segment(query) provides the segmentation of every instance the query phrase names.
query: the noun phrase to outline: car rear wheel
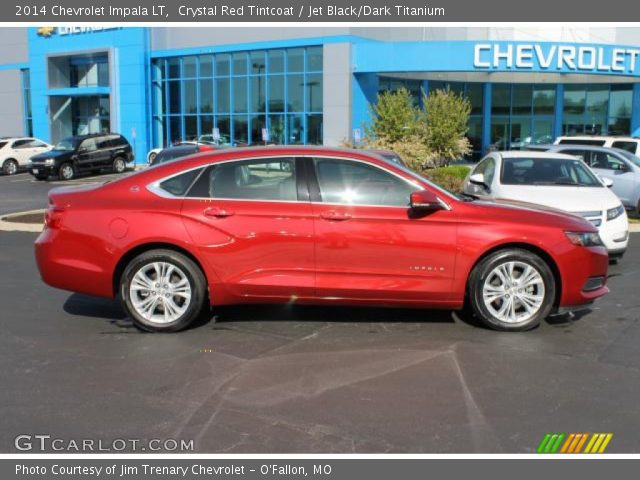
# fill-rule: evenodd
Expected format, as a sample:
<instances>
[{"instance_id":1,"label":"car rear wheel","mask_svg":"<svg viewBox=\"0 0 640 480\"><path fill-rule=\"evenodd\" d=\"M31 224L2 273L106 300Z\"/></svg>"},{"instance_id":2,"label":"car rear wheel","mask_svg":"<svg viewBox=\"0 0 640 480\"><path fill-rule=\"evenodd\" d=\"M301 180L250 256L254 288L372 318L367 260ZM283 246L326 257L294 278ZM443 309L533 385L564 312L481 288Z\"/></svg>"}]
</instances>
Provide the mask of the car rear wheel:
<instances>
[{"instance_id":1,"label":"car rear wheel","mask_svg":"<svg viewBox=\"0 0 640 480\"><path fill-rule=\"evenodd\" d=\"M204 275L198 266L189 258L182 254L169 250L152 250L135 257L125 268L120 284L120 292L122 304L138 328L153 332L174 332L184 329L196 319L207 305L206 282Z\"/></svg>"},{"instance_id":2,"label":"car rear wheel","mask_svg":"<svg viewBox=\"0 0 640 480\"><path fill-rule=\"evenodd\" d=\"M514 248L497 251L489 255L477 264L470 275L468 297L475 315L487 326L495 330L510 331L522 331L534 328L551 312L556 293L555 279L547 263L537 255L527 250Z\"/></svg>"},{"instance_id":3,"label":"car rear wheel","mask_svg":"<svg viewBox=\"0 0 640 480\"><path fill-rule=\"evenodd\" d=\"M60 166L58 174L60 179L61 180L65 180L65 181L73 179L75 175L75 170L72 164L70 163L65 163Z\"/></svg>"},{"instance_id":4,"label":"car rear wheel","mask_svg":"<svg viewBox=\"0 0 640 480\"><path fill-rule=\"evenodd\" d=\"M18 171L18 164L16 160L12 159L8 159L3 163L2 168L2 170L5 175L13 175L17 173Z\"/></svg>"},{"instance_id":5,"label":"car rear wheel","mask_svg":"<svg viewBox=\"0 0 640 480\"><path fill-rule=\"evenodd\" d=\"M113 172L119 174L123 173L126 169L126 164L125 160L121 157L116 157L113 162L112 167Z\"/></svg>"}]
</instances>

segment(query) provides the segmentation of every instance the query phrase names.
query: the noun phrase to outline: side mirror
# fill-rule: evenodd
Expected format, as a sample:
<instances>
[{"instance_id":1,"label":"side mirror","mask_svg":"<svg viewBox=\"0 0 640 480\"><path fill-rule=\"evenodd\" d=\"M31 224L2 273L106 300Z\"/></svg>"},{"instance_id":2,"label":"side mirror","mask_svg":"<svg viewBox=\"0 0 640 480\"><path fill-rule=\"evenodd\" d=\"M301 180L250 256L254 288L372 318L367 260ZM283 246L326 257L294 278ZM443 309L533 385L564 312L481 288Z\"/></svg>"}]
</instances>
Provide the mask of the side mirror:
<instances>
[{"instance_id":1,"label":"side mirror","mask_svg":"<svg viewBox=\"0 0 640 480\"><path fill-rule=\"evenodd\" d=\"M480 173L474 173L476 174L472 174L469 178L470 183L481 186L486 187L488 186L485 183L484 174Z\"/></svg>"},{"instance_id":2,"label":"side mirror","mask_svg":"<svg viewBox=\"0 0 640 480\"><path fill-rule=\"evenodd\" d=\"M609 178L605 177L601 177L602 183L603 183L605 187L609 188L613 186L614 182Z\"/></svg>"},{"instance_id":3,"label":"side mirror","mask_svg":"<svg viewBox=\"0 0 640 480\"><path fill-rule=\"evenodd\" d=\"M410 193L410 207L413 211L426 212L440 210L447 208L444 205L435 194L427 190L422 190Z\"/></svg>"}]
</instances>

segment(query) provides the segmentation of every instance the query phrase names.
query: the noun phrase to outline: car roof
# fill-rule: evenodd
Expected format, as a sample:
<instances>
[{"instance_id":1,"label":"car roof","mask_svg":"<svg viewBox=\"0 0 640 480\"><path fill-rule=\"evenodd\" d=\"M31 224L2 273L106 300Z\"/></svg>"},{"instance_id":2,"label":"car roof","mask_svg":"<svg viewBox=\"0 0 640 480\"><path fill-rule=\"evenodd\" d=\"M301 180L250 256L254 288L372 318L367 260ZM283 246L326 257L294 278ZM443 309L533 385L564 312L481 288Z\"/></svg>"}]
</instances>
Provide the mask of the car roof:
<instances>
[{"instance_id":1,"label":"car roof","mask_svg":"<svg viewBox=\"0 0 640 480\"><path fill-rule=\"evenodd\" d=\"M616 152L618 153L622 152L631 153L623 149L612 147L599 146L593 145L571 144L560 144L556 145L549 146L549 149L555 151L561 149L574 149L579 148L580 150L591 151Z\"/></svg>"},{"instance_id":2,"label":"car roof","mask_svg":"<svg viewBox=\"0 0 640 480\"><path fill-rule=\"evenodd\" d=\"M503 158L525 158L558 159L568 159L575 160L576 157L571 155L554 152L541 151L517 150L510 151L505 151L495 152Z\"/></svg>"}]
</instances>

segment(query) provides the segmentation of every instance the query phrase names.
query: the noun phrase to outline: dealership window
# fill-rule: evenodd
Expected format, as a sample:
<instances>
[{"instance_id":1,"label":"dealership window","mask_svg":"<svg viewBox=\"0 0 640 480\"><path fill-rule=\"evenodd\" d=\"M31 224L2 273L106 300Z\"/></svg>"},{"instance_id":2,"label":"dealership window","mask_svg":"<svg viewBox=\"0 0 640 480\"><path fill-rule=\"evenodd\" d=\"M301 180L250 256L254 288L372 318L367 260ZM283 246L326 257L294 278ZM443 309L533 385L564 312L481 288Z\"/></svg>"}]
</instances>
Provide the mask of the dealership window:
<instances>
[{"instance_id":1,"label":"dealership window","mask_svg":"<svg viewBox=\"0 0 640 480\"><path fill-rule=\"evenodd\" d=\"M30 73L28 69L22 69L21 72L22 81L23 99L24 123L24 129L25 135L29 137L33 136L33 124L31 102L31 94L30 77Z\"/></svg>"},{"instance_id":2,"label":"dealership window","mask_svg":"<svg viewBox=\"0 0 640 480\"><path fill-rule=\"evenodd\" d=\"M632 84L602 84L588 85L581 84L577 85L565 85L563 103L563 135L578 135L582 134L595 135L630 135L632 88Z\"/></svg>"},{"instance_id":3,"label":"dealership window","mask_svg":"<svg viewBox=\"0 0 640 480\"><path fill-rule=\"evenodd\" d=\"M109 67L107 55L98 55L96 56L85 56L69 57L69 77L70 87L86 87L109 86Z\"/></svg>"},{"instance_id":4,"label":"dealership window","mask_svg":"<svg viewBox=\"0 0 640 480\"><path fill-rule=\"evenodd\" d=\"M322 46L285 49L261 50L156 59L152 60L153 125L154 145L162 146L182 140L190 140L202 137L211 140L216 127L219 131L221 144L263 144L263 130L267 129L268 143L289 144L322 144L323 107Z\"/></svg>"},{"instance_id":5,"label":"dealership window","mask_svg":"<svg viewBox=\"0 0 640 480\"><path fill-rule=\"evenodd\" d=\"M555 86L543 84L493 84L492 89L491 122L490 127L490 148L496 150L519 149L531 144L544 144L553 142L553 126L555 103Z\"/></svg>"}]
</instances>

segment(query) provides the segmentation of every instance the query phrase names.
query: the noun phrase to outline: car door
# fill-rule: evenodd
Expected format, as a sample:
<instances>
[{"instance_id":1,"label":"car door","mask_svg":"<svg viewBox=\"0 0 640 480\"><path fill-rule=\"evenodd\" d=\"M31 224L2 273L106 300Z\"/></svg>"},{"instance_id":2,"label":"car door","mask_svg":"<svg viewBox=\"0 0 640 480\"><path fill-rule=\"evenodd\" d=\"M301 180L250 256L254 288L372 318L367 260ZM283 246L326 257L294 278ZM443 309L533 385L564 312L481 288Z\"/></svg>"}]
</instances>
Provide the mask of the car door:
<instances>
[{"instance_id":1,"label":"car door","mask_svg":"<svg viewBox=\"0 0 640 480\"><path fill-rule=\"evenodd\" d=\"M456 256L456 221L454 211L436 211L424 216L413 218L408 207L410 193L423 187L382 167L357 160L343 158L317 157L309 160L315 236L316 280L316 295L321 298L372 299L395 301L436 301L449 298Z\"/></svg>"},{"instance_id":2,"label":"car door","mask_svg":"<svg viewBox=\"0 0 640 480\"><path fill-rule=\"evenodd\" d=\"M77 151L76 158L76 168L84 170L89 169L93 166L97 153L98 148L97 146L96 137L91 137L83 140L79 146Z\"/></svg>"},{"instance_id":3,"label":"car door","mask_svg":"<svg viewBox=\"0 0 640 480\"><path fill-rule=\"evenodd\" d=\"M591 151L590 167L601 177L611 179L613 183L611 189L620 199L626 205L633 205L635 185L635 172L627 165L625 160L611 153L599 151Z\"/></svg>"},{"instance_id":4,"label":"car door","mask_svg":"<svg viewBox=\"0 0 640 480\"><path fill-rule=\"evenodd\" d=\"M27 138L14 141L11 147L11 152L7 156L16 160L18 164L22 166L26 165L29 159L32 155L31 152L32 150L29 146L32 140L33 139Z\"/></svg>"},{"instance_id":5,"label":"car door","mask_svg":"<svg viewBox=\"0 0 640 480\"><path fill-rule=\"evenodd\" d=\"M191 238L220 280L236 296L270 298L281 298L312 297L314 292L313 223L311 207L299 161L292 157L277 157L227 161L212 165L203 172L190 190L182 205L184 223Z\"/></svg>"}]
</instances>

